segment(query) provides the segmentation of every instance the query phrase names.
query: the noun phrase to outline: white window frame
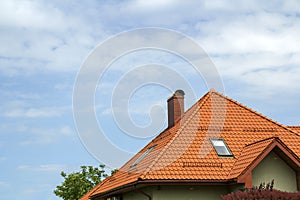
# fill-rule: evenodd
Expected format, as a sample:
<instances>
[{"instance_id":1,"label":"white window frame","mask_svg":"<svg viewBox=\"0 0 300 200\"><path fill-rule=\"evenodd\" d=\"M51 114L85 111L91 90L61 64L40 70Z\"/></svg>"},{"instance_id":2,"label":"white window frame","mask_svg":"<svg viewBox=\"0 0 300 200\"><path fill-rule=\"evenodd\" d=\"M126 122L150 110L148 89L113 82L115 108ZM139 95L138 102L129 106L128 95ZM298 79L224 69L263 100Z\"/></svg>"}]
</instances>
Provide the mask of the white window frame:
<instances>
[{"instance_id":1,"label":"white window frame","mask_svg":"<svg viewBox=\"0 0 300 200\"><path fill-rule=\"evenodd\" d=\"M211 143L215 150L218 156L230 157L234 156L233 155L231 151L224 140L225 139L217 138L210 138ZM220 146L222 150L221 152L220 150Z\"/></svg>"}]
</instances>

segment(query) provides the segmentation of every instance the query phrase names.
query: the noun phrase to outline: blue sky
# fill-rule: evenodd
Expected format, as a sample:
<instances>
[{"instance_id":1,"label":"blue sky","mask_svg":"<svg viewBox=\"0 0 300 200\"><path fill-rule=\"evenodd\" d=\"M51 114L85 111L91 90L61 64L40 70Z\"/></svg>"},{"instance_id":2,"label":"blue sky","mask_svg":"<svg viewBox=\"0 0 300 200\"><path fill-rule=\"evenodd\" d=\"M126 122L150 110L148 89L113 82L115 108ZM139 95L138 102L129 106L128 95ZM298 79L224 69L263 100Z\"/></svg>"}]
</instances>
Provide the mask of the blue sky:
<instances>
[{"instance_id":1,"label":"blue sky","mask_svg":"<svg viewBox=\"0 0 300 200\"><path fill-rule=\"evenodd\" d=\"M189 1L163 0L143 1L139 0L125 1L60 1L56 0L48 1L2 0L0 4L0 115L0 164L1 168L0 181L1 199L58 199L52 192L61 181L60 170L70 172L78 170L80 165L96 165L107 162L97 160L81 142L73 117L72 101L74 84L81 65L95 47L118 33L136 28L155 27L171 29L182 33L195 40L207 53L212 60L222 79L226 95L283 124L292 125L300 125L300 66L300 3L296 1L213 1ZM154 63L167 66L180 74L192 88L195 94L186 96L186 109L208 91L205 81L195 73L189 65L177 56L158 51L145 50L126 55L114 62L103 76L95 93L95 108L98 121L112 143L124 151L133 154L146 144L153 136L166 127L166 100L172 93L165 85L153 84L143 85L135 91L128 101L128 108L131 118L137 126L144 127L151 124L150 110L154 104L164 109L154 110L154 117L160 117L164 125L141 137L133 137L124 133L113 117L111 102L113 90L125 73L132 72L134 77L143 81L144 76L143 71L134 70L136 65ZM170 88L177 87L172 78L168 79L168 71L158 71L154 70L147 72L147 78L158 78L170 81ZM118 160L118 156L112 155L100 146L100 150L114 159ZM118 115L118 109L113 113Z\"/></svg>"}]
</instances>

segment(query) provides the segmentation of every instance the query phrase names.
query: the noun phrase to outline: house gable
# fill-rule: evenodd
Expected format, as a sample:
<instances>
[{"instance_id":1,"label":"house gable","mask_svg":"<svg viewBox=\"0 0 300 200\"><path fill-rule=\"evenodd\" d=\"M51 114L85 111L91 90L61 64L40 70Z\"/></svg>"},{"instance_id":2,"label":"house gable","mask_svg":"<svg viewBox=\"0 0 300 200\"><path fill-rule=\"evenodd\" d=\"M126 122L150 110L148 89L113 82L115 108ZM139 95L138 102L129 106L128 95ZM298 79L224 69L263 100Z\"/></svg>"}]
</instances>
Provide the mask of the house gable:
<instances>
[{"instance_id":1,"label":"house gable","mask_svg":"<svg viewBox=\"0 0 300 200\"><path fill-rule=\"evenodd\" d=\"M237 181L240 183L245 183L245 187L251 188L251 187L261 183L267 181L267 180L262 179L262 172L265 172L265 177L273 177L273 179L278 178L276 185L284 185L285 182L281 175L277 174L277 171L266 170L273 167L269 158L271 153L274 156L276 153L278 160L273 162L273 164L277 162L282 166L288 166L286 167L276 168L279 173L284 174L288 177L292 178L291 182L294 182L290 186L280 187L285 189L290 188L290 191L294 191L297 190L297 173L299 173L300 167L300 161L299 157L292 152L278 137L272 137L247 145L243 150L240 156L237 160L231 172L229 177L237 177ZM265 162L266 158L269 162ZM293 171L292 175L291 175L290 171ZM264 164L260 163L264 161ZM272 179L268 181L272 181Z\"/></svg>"},{"instance_id":2,"label":"house gable","mask_svg":"<svg viewBox=\"0 0 300 200\"><path fill-rule=\"evenodd\" d=\"M273 179L274 181L274 188L283 191L292 192L296 192L297 190L297 180L296 171L292 168L277 154L273 151L272 151L253 169L252 174L252 182L253 186L257 186L257 187L262 183L270 183Z\"/></svg>"}]
</instances>

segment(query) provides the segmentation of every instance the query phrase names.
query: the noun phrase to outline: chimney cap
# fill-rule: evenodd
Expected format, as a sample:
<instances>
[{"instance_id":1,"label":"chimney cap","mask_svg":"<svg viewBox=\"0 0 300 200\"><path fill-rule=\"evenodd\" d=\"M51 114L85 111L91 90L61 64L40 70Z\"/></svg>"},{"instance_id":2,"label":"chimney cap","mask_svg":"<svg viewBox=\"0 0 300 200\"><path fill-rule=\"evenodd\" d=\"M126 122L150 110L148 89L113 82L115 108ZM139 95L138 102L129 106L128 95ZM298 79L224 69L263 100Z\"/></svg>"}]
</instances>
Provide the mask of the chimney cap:
<instances>
[{"instance_id":1,"label":"chimney cap","mask_svg":"<svg viewBox=\"0 0 300 200\"><path fill-rule=\"evenodd\" d=\"M183 90L179 89L180 90L175 90L177 91L173 94L175 95L178 96L176 95L183 96L185 95L185 92Z\"/></svg>"}]
</instances>

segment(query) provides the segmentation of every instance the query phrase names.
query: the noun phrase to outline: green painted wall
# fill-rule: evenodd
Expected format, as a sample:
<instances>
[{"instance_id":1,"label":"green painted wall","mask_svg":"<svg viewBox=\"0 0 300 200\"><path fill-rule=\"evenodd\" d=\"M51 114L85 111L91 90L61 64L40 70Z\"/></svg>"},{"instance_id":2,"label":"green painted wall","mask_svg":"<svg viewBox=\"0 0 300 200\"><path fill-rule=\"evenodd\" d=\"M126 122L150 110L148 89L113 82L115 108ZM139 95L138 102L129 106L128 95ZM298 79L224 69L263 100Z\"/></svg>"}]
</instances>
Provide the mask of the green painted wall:
<instances>
[{"instance_id":1,"label":"green painted wall","mask_svg":"<svg viewBox=\"0 0 300 200\"><path fill-rule=\"evenodd\" d=\"M240 191L240 190L245 188L244 185L245 184L235 184L233 185L229 185L229 188L230 192L235 192Z\"/></svg>"},{"instance_id":2,"label":"green painted wall","mask_svg":"<svg viewBox=\"0 0 300 200\"><path fill-rule=\"evenodd\" d=\"M148 200L148 198L140 193L136 192L131 192L127 193L123 195L123 200Z\"/></svg>"},{"instance_id":3,"label":"green painted wall","mask_svg":"<svg viewBox=\"0 0 300 200\"><path fill-rule=\"evenodd\" d=\"M296 175L295 171L288 166L283 160L279 158L277 154L276 154L272 152L262 160L260 164L252 171L252 183L254 186L258 186L263 182L267 183L272 181L273 178L274 180L274 188L284 191L292 192L296 192L297 190Z\"/></svg>"},{"instance_id":4,"label":"green painted wall","mask_svg":"<svg viewBox=\"0 0 300 200\"><path fill-rule=\"evenodd\" d=\"M136 190L134 190L134 191L123 194L123 200L148 200L148 197L144 195L140 192L139 192ZM153 196L153 190L155 190L154 187L148 187L140 189L140 191L144 192L149 195L152 196Z\"/></svg>"},{"instance_id":5,"label":"green painted wall","mask_svg":"<svg viewBox=\"0 0 300 200\"><path fill-rule=\"evenodd\" d=\"M230 193L230 192L227 186L163 186L157 187L159 186L152 186L154 187L149 187L141 189L143 191L152 196L152 200L219 200L221 199L221 195L224 195ZM132 191L123 195L123 199L126 200L148 200L148 198L140 193L136 191Z\"/></svg>"},{"instance_id":6,"label":"green painted wall","mask_svg":"<svg viewBox=\"0 0 300 200\"><path fill-rule=\"evenodd\" d=\"M222 195L229 193L226 186L162 186L159 190L155 190L153 193L153 200L220 200Z\"/></svg>"}]
</instances>

